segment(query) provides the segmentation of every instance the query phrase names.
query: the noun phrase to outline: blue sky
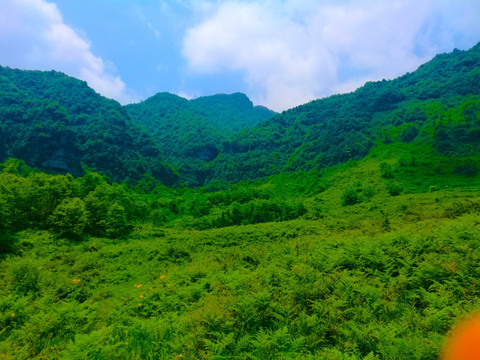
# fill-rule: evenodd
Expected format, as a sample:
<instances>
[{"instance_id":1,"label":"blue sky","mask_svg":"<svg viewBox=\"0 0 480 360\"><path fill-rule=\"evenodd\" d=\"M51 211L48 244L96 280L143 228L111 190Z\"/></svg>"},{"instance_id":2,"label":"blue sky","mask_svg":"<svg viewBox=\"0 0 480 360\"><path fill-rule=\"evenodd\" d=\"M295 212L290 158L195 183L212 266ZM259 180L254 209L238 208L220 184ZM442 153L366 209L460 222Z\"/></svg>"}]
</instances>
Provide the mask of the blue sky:
<instances>
[{"instance_id":1,"label":"blue sky","mask_svg":"<svg viewBox=\"0 0 480 360\"><path fill-rule=\"evenodd\" d=\"M353 90L367 81L393 78L415 69L438 53L449 52L455 48L468 49L480 41L480 0L267 0L263 1L231 0L109 0L0 0L0 65L24 69L57 70L87 81L97 92L124 103L137 102L164 90L189 98L219 93L244 92L256 103L281 111L317 98Z\"/></svg>"}]
</instances>

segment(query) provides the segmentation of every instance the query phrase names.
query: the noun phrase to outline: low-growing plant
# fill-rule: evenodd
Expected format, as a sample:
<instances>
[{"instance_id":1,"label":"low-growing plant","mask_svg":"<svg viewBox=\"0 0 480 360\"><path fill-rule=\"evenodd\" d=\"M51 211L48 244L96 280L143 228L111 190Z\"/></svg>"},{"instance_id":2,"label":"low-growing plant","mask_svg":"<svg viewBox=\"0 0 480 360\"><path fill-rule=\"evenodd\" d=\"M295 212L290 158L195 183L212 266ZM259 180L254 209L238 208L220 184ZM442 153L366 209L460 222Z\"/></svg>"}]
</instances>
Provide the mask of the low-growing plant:
<instances>
[{"instance_id":1,"label":"low-growing plant","mask_svg":"<svg viewBox=\"0 0 480 360\"><path fill-rule=\"evenodd\" d=\"M391 196L396 196L402 193L403 189L403 186L399 181L395 180L388 180L385 182L385 186L388 192Z\"/></svg>"},{"instance_id":2,"label":"low-growing plant","mask_svg":"<svg viewBox=\"0 0 480 360\"><path fill-rule=\"evenodd\" d=\"M17 262L13 264L10 269L10 274L11 284L15 291L20 295L35 294L39 292L41 288L40 283L40 271L35 262L27 258L28 259L21 259Z\"/></svg>"}]
</instances>

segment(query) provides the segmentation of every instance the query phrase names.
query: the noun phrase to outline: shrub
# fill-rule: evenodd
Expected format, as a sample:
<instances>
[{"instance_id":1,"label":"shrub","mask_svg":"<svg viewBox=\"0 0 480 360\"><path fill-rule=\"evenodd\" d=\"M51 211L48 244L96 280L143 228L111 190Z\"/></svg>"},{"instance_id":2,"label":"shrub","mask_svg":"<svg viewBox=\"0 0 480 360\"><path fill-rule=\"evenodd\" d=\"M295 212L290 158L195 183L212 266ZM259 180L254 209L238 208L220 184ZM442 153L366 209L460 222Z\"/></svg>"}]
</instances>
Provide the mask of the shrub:
<instances>
[{"instance_id":1,"label":"shrub","mask_svg":"<svg viewBox=\"0 0 480 360\"><path fill-rule=\"evenodd\" d=\"M469 160L465 160L456 165L454 169L454 173L458 175L471 176L475 176L479 171L478 167L477 167L473 161Z\"/></svg>"},{"instance_id":2,"label":"shrub","mask_svg":"<svg viewBox=\"0 0 480 360\"><path fill-rule=\"evenodd\" d=\"M3 254L8 253L13 251L14 243L16 239L15 237L10 231L6 230L0 229L0 254Z\"/></svg>"},{"instance_id":3,"label":"shrub","mask_svg":"<svg viewBox=\"0 0 480 360\"><path fill-rule=\"evenodd\" d=\"M357 192L355 188L350 187L346 189L342 196L341 200L342 206L354 205L355 204L359 202L359 198Z\"/></svg>"},{"instance_id":4,"label":"shrub","mask_svg":"<svg viewBox=\"0 0 480 360\"><path fill-rule=\"evenodd\" d=\"M364 196L368 199L370 199L374 196L376 192L374 187L370 186L368 186L364 188L363 192Z\"/></svg>"},{"instance_id":5,"label":"shrub","mask_svg":"<svg viewBox=\"0 0 480 360\"><path fill-rule=\"evenodd\" d=\"M403 190L403 187L401 183L395 180L390 180L386 182L386 188L388 192L391 196L396 196L400 194Z\"/></svg>"},{"instance_id":6,"label":"shrub","mask_svg":"<svg viewBox=\"0 0 480 360\"><path fill-rule=\"evenodd\" d=\"M40 272L36 265L30 260L23 259L13 265L10 272L11 277L11 281L14 289L21 295L25 295L29 293L37 293L40 289Z\"/></svg>"},{"instance_id":7,"label":"shrub","mask_svg":"<svg viewBox=\"0 0 480 360\"><path fill-rule=\"evenodd\" d=\"M464 214L471 213L480 212L480 202L467 199L464 199L466 200L454 202L452 205L445 210L446 216L450 218L454 218L460 216Z\"/></svg>"},{"instance_id":8,"label":"shrub","mask_svg":"<svg viewBox=\"0 0 480 360\"><path fill-rule=\"evenodd\" d=\"M381 178L390 179L394 178L393 170L392 166L389 163L383 162L380 165Z\"/></svg>"}]
</instances>

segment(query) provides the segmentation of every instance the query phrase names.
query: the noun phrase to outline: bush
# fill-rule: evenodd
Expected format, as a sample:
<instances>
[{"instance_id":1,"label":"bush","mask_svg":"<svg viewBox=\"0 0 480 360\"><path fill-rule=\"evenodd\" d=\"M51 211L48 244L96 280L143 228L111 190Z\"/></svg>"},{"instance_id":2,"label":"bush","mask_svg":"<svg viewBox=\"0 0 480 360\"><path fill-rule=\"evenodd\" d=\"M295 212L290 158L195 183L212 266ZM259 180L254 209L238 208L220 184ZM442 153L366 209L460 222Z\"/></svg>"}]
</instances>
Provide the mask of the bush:
<instances>
[{"instance_id":1,"label":"bush","mask_svg":"<svg viewBox=\"0 0 480 360\"><path fill-rule=\"evenodd\" d=\"M393 170L392 166L389 163L383 162L380 165L381 178L390 179L394 178Z\"/></svg>"},{"instance_id":2,"label":"bush","mask_svg":"<svg viewBox=\"0 0 480 360\"><path fill-rule=\"evenodd\" d=\"M357 192L355 188L350 187L346 189L342 196L341 200L342 206L354 205L355 204L359 202L359 198Z\"/></svg>"},{"instance_id":3,"label":"bush","mask_svg":"<svg viewBox=\"0 0 480 360\"><path fill-rule=\"evenodd\" d=\"M0 254L2 254L9 253L13 251L13 246L16 239L15 237L10 231L6 230L0 229Z\"/></svg>"},{"instance_id":4,"label":"bush","mask_svg":"<svg viewBox=\"0 0 480 360\"><path fill-rule=\"evenodd\" d=\"M386 188L388 192L391 196L396 196L400 194L403 190L403 187L401 183L395 180L390 180L386 182Z\"/></svg>"},{"instance_id":5,"label":"bush","mask_svg":"<svg viewBox=\"0 0 480 360\"><path fill-rule=\"evenodd\" d=\"M18 293L22 295L26 295L29 293L37 293L40 289L40 272L36 265L30 260L23 259L13 265L10 272L11 280L13 287Z\"/></svg>"},{"instance_id":6,"label":"bush","mask_svg":"<svg viewBox=\"0 0 480 360\"><path fill-rule=\"evenodd\" d=\"M455 202L445 210L446 216L450 218L454 218L463 215L463 214L480 212L480 202L478 201L471 200L467 199L464 200Z\"/></svg>"},{"instance_id":7,"label":"bush","mask_svg":"<svg viewBox=\"0 0 480 360\"><path fill-rule=\"evenodd\" d=\"M479 170L475 163L473 161L469 160L464 160L466 161L462 161L458 164L456 166L454 169L454 173L458 175L469 176L474 176L478 174Z\"/></svg>"},{"instance_id":8,"label":"bush","mask_svg":"<svg viewBox=\"0 0 480 360\"><path fill-rule=\"evenodd\" d=\"M370 199L374 196L376 192L374 187L370 186L367 186L363 191L364 196L368 199Z\"/></svg>"}]
</instances>

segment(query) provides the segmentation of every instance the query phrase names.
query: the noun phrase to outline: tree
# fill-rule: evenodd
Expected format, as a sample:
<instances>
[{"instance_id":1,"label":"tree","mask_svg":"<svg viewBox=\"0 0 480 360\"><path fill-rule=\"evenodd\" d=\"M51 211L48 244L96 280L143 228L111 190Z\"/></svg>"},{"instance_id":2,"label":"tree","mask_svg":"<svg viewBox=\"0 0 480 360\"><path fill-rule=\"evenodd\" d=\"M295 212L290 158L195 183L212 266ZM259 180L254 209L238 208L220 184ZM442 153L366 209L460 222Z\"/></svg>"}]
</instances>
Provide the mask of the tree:
<instances>
[{"instance_id":1,"label":"tree","mask_svg":"<svg viewBox=\"0 0 480 360\"><path fill-rule=\"evenodd\" d=\"M56 208L50 218L53 230L58 236L74 239L78 239L82 237L85 228L87 223L86 208L84 201L76 197L74 198L65 198Z\"/></svg>"},{"instance_id":2,"label":"tree","mask_svg":"<svg viewBox=\"0 0 480 360\"><path fill-rule=\"evenodd\" d=\"M120 205L116 202L112 203L107 212L105 222L105 230L108 236L112 238L116 238L121 237L127 234L129 230L127 224L127 220L124 207Z\"/></svg>"}]
</instances>

